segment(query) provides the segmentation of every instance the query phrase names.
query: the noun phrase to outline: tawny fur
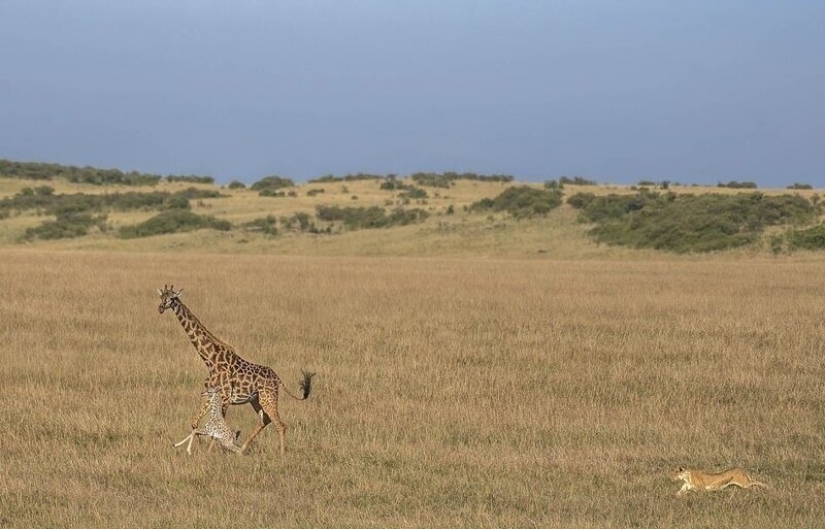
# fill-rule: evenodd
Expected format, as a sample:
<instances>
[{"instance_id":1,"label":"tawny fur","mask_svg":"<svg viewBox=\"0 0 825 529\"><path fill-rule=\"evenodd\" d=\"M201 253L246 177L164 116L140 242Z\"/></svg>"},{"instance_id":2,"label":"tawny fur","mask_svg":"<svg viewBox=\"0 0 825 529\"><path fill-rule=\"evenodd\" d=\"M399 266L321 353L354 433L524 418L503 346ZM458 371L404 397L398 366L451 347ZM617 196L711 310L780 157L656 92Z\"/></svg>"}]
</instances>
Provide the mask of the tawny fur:
<instances>
[{"instance_id":1,"label":"tawny fur","mask_svg":"<svg viewBox=\"0 0 825 529\"><path fill-rule=\"evenodd\" d=\"M744 469L736 467L717 473L707 473L699 470L687 469L681 467L671 471L671 478L675 481L683 481L682 487L675 495L680 496L684 493L690 491L716 491L721 490L729 486L736 486L740 488L747 489L754 486L769 488L767 484L754 480Z\"/></svg>"}]
</instances>

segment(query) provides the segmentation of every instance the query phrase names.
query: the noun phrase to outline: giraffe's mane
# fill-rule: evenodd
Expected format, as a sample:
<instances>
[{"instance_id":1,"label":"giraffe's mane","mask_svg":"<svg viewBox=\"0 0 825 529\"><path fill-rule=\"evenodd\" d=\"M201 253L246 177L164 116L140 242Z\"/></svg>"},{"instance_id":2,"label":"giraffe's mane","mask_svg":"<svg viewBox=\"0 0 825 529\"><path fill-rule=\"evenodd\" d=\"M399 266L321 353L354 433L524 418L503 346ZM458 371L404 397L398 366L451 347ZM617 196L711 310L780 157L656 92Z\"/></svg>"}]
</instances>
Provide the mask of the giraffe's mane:
<instances>
[{"instance_id":1,"label":"giraffe's mane","mask_svg":"<svg viewBox=\"0 0 825 529\"><path fill-rule=\"evenodd\" d=\"M224 346L234 353L235 353L234 348L229 344L219 338L206 327L188 307L183 302L180 298L177 298L180 306L187 314L187 317L193 321L207 336L213 342Z\"/></svg>"}]
</instances>

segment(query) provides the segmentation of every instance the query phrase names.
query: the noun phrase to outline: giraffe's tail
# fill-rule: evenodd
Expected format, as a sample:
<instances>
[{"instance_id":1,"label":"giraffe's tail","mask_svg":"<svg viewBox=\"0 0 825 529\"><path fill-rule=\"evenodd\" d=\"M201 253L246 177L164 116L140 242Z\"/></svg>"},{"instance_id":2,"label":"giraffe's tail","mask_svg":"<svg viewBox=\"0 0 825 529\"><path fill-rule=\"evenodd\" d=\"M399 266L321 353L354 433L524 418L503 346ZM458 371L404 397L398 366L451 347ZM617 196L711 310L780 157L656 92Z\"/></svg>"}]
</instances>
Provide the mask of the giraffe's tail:
<instances>
[{"instance_id":1,"label":"giraffe's tail","mask_svg":"<svg viewBox=\"0 0 825 529\"><path fill-rule=\"evenodd\" d=\"M306 371L302 369L302 378L299 383L299 387L302 393L301 397L297 396L290 391L288 387L281 382L282 385L287 394L289 394L293 399L300 400L306 400L309 396L311 391L311 387L312 379L316 373Z\"/></svg>"}]
</instances>

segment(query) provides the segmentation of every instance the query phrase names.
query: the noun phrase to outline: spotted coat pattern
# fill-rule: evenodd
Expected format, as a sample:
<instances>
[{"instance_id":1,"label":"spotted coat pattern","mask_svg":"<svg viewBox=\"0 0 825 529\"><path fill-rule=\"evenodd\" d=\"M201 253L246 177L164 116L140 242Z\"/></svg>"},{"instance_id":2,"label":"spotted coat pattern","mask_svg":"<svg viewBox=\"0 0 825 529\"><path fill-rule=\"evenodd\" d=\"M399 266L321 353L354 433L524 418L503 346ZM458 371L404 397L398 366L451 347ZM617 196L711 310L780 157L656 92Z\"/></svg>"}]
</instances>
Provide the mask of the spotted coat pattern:
<instances>
[{"instance_id":1,"label":"spotted coat pattern","mask_svg":"<svg viewBox=\"0 0 825 529\"><path fill-rule=\"evenodd\" d=\"M271 368L246 361L237 354L232 346L219 339L207 329L180 299L181 290L177 291L171 286L157 291L160 297L159 314L171 309L176 316L187 336L208 369L208 375L204 383L205 388L215 388L220 394L224 416L229 405L239 405L249 403L258 415L257 425L243 445L240 451L245 451L255 437L270 423L274 423L279 435L281 454L285 449L285 433L286 427L279 417L278 408L279 387L283 384L279 377ZM301 386L304 394L300 397L295 395L284 385L285 392L297 400L304 400L309 397L312 373L304 372ZM192 427L194 430L209 408L209 396L203 396L199 410L192 420Z\"/></svg>"}]
</instances>

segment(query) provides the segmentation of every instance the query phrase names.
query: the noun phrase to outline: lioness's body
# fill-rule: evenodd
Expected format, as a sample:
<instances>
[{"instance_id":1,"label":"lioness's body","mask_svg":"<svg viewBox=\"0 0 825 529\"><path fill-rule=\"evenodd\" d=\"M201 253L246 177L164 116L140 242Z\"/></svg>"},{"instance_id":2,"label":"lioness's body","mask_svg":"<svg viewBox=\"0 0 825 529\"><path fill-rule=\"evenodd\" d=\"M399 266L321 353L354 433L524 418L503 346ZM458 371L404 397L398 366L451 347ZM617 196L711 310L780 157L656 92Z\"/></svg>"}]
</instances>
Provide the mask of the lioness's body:
<instances>
[{"instance_id":1,"label":"lioness's body","mask_svg":"<svg viewBox=\"0 0 825 529\"><path fill-rule=\"evenodd\" d=\"M748 473L742 468L733 468L717 473L708 473L697 470L678 468L673 470L671 476L674 481L684 481L681 489L676 493L677 497L685 492L693 490L698 491L717 491L725 488L729 486L736 486L745 489L755 486L768 487L766 484L752 479Z\"/></svg>"}]
</instances>

